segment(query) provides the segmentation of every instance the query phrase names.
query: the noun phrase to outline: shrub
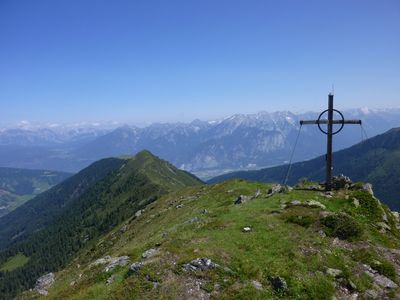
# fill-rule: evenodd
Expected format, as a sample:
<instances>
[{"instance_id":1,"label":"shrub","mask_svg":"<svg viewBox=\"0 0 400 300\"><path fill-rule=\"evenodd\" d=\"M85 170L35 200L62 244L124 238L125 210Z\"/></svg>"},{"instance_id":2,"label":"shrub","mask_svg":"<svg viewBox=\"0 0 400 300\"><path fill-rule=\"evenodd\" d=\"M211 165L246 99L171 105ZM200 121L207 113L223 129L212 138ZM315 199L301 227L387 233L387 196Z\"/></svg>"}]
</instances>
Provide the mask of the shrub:
<instances>
[{"instance_id":1,"label":"shrub","mask_svg":"<svg viewBox=\"0 0 400 300\"><path fill-rule=\"evenodd\" d=\"M361 236L363 232L362 227L358 224L356 220L350 216L344 213L340 213L338 214L330 215L322 219L321 218L321 222L326 228L326 233L330 236L338 237L338 238L347 240L359 237Z\"/></svg>"},{"instance_id":2,"label":"shrub","mask_svg":"<svg viewBox=\"0 0 400 300\"><path fill-rule=\"evenodd\" d=\"M377 200L371 195L367 192L363 191L355 191L353 194L354 197L359 200L361 213L367 217L368 217L369 221L378 222L382 219L382 209L381 205L378 200Z\"/></svg>"}]
</instances>

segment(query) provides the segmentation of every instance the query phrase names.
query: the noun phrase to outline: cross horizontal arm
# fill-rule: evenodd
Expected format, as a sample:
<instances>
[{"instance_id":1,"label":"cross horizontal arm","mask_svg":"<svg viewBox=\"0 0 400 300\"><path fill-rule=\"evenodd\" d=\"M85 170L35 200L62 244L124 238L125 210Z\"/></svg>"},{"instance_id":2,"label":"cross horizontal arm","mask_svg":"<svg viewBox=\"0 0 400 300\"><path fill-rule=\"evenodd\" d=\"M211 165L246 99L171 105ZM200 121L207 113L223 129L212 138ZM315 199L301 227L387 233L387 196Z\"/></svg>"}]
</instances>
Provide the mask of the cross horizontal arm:
<instances>
[{"instance_id":1,"label":"cross horizontal arm","mask_svg":"<svg viewBox=\"0 0 400 300\"><path fill-rule=\"evenodd\" d=\"M324 119L325 120L302 120L300 121L300 125L305 125L324 124L328 124L328 120ZM360 120L334 120L333 119L332 124L362 124L362 121Z\"/></svg>"}]
</instances>

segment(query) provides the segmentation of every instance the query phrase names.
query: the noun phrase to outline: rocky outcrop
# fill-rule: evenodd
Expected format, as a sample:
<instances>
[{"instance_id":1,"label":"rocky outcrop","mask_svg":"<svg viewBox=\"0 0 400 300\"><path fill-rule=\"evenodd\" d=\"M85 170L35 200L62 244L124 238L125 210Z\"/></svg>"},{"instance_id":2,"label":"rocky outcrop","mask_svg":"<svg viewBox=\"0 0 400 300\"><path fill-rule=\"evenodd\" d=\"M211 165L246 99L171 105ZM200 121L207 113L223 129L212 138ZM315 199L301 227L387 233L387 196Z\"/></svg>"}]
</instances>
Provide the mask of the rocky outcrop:
<instances>
[{"instance_id":1,"label":"rocky outcrop","mask_svg":"<svg viewBox=\"0 0 400 300\"><path fill-rule=\"evenodd\" d=\"M151 257L155 255L160 251L156 248L152 248L147 250L142 254L142 258L145 259L151 258Z\"/></svg>"},{"instance_id":2,"label":"rocky outcrop","mask_svg":"<svg viewBox=\"0 0 400 300\"><path fill-rule=\"evenodd\" d=\"M144 264L143 262L136 262L134 263L130 266L129 271L130 273L137 274L140 270L141 269L143 268Z\"/></svg>"},{"instance_id":3,"label":"rocky outcrop","mask_svg":"<svg viewBox=\"0 0 400 300\"><path fill-rule=\"evenodd\" d=\"M293 188L289 186L285 185L275 184L268 190L267 197L269 197L273 195L278 193L289 192L293 190Z\"/></svg>"},{"instance_id":4,"label":"rocky outcrop","mask_svg":"<svg viewBox=\"0 0 400 300\"><path fill-rule=\"evenodd\" d=\"M211 259L207 258L198 258L194 260L193 260L189 263L183 265L182 269L186 272L192 271L196 271L200 270L203 271L211 269L214 269L220 266L212 261Z\"/></svg>"},{"instance_id":5,"label":"rocky outcrop","mask_svg":"<svg viewBox=\"0 0 400 300\"><path fill-rule=\"evenodd\" d=\"M116 257L106 256L105 256L105 257L98 259L90 265L93 266L95 266L104 264L108 264L107 265L104 270L106 272L112 271L115 267L120 266L124 266L128 264L130 260L131 259L127 256Z\"/></svg>"},{"instance_id":6,"label":"rocky outcrop","mask_svg":"<svg viewBox=\"0 0 400 300\"><path fill-rule=\"evenodd\" d=\"M47 290L55 281L55 277L54 273L49 273L45 275L44 275L37 279L36 283L35 288L38 292L41 295L46 296L48 295L48 291Z\"/></svg>"}]
</instances>

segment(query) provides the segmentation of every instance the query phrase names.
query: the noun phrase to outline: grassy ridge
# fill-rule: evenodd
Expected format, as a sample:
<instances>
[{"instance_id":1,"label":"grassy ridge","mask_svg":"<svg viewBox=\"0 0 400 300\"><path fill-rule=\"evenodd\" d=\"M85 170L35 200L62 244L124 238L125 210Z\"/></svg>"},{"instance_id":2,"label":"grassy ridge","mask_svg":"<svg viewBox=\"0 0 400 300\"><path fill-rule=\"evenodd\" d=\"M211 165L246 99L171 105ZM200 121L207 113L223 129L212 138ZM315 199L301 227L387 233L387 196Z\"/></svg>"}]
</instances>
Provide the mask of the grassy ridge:
<instances>
[{"instance_id":1,"label":"grassy ridge","mask_svg":"<svg viewBox=\"0 0 400 300\"><path fill-rule=\"evenodd\" d=\"M391 232L379 233L370 216L377 216L381 219L384 213L393 221L389 209L380 205L371 205L372 198L364 192L340 191L329 199L318 192L299 190L267 197L267 191L272 185L238 180L231 180L211 186L187 188L169 194L148 205L142 215L131 218L100 239L96 243L81 251L79 256L64 270L56 274L56 282L49 290L49 299L153 299L162 298L171 299L206 298L211 296L220 299L329 299L337 293L338 284L334 278L326 273L327 268L341 269L343 282L353 282L360 294L373 286L371 280L357 271L361 263L376 264L383 267L382 274L393 275L393 263L386 260L379 249L399 248L399 232L391 222ZM361 234L342 241L335 239L334 233L323 222L325 213L344 213L362 229ZM127 266L117 268L109 272L104 272L104 265L92 266L95 260L106 255L117 256L129 255L132 262L143 260L145 265L138 274L130 274ZM209 258L222 267L205 271L186 272L181 269L184 264L201 257ZM282 208L283 204L296 200L303 202L313 199L326 206L325 210L318 207L296 206ZM276 291L270 283L273 276L280 276L285 279L289 287L288 291ZM254 196L260 190L262 195L236 206L233 201L240 195ZM151 248L158 248L158 253L150 259L142 259L142 253ZM353 204L353 196L360 197L360 207ZM113 276L114 282L106 285L106 280ZM356 255L361 245L365 254ZM245 226L251 227L251 232L242 232ZM261 289L255 288L254 280L262 285ZM394 273L393 280L400 282ZM295 220L306 219L306 223ZM321 231L331 235L321 235ZM120 231L123 226L127 231Z\"/></svg>"}]
</instances>

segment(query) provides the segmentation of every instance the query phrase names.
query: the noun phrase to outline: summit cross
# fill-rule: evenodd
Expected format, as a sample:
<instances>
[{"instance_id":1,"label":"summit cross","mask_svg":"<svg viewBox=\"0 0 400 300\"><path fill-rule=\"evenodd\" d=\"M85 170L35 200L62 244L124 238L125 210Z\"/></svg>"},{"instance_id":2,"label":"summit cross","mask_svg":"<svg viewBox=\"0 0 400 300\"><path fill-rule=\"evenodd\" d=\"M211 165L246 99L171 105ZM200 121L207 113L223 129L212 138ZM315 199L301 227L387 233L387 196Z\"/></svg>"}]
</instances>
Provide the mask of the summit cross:
<instances>
[{"instance_id":1,"label":"summit cross","mask_svg":"<svg viewBox=\"0 0 400 300\"><path fill-rule=\"evenodd\" d=\"M343 114L339 111L333 108L333 94L330 93L328 96L328 109L324 110L319 116L317 120L300 120L300 125L318 125L319 130L323 133L327 135L327 143L326 166L326 176L325 191L332 191L332 145L333 135L339 133L343 128L345 124L362 124L361 120L345 120ZM332 117L335 111L340 117L340 119L336 120ZM340 125L338 129L334 131L333 124L338 124ZM321 119L325 113L329 114L327 119ZM320 126L323 124L326 124L326 130Z\"/></svg>"}]
</instances>

